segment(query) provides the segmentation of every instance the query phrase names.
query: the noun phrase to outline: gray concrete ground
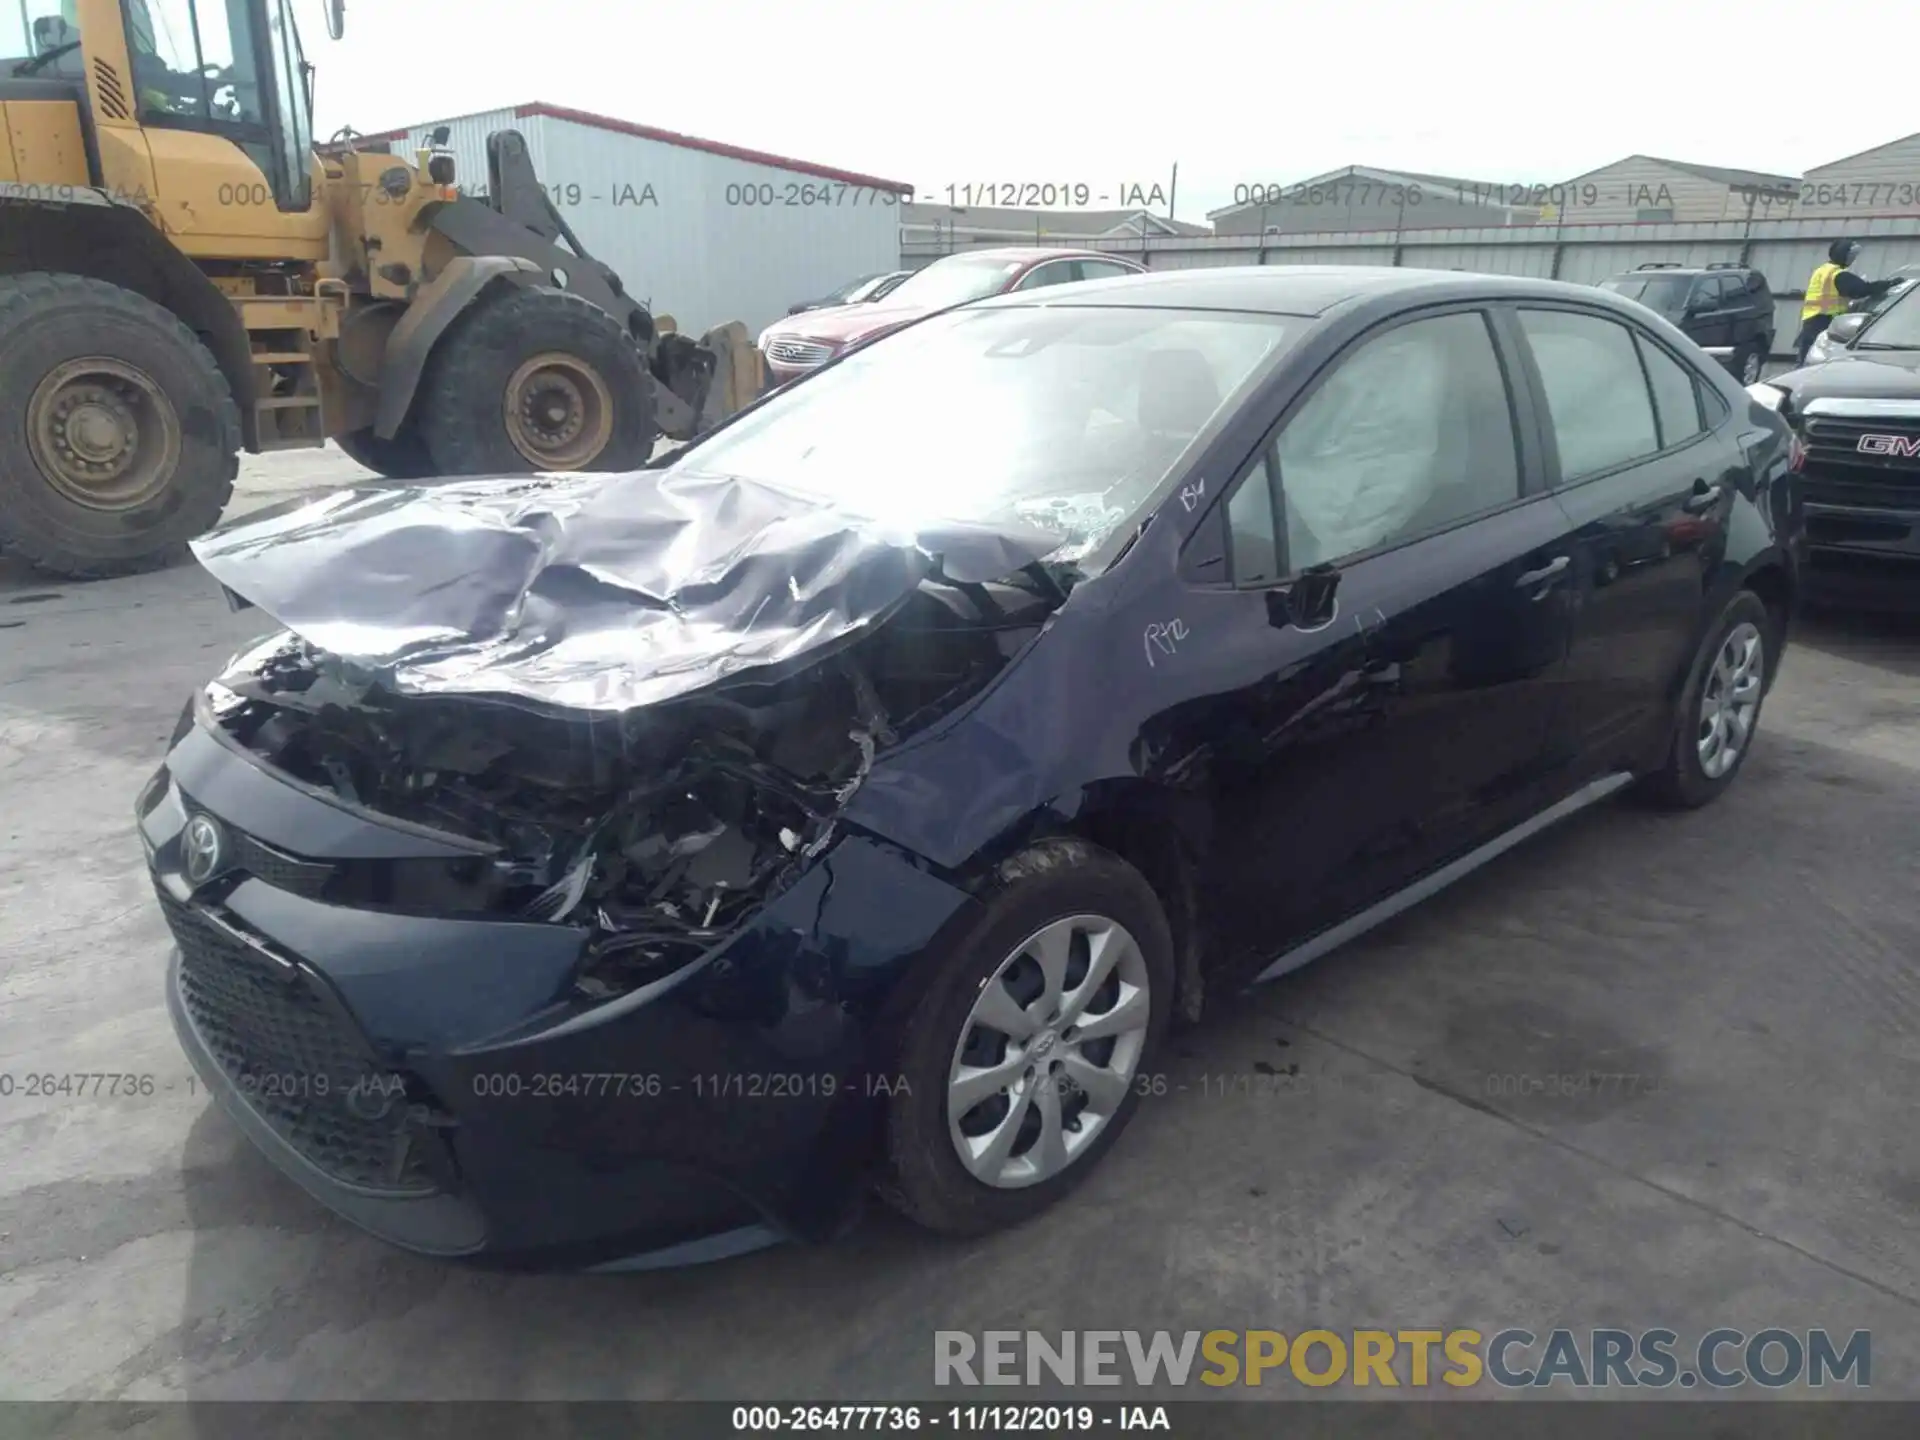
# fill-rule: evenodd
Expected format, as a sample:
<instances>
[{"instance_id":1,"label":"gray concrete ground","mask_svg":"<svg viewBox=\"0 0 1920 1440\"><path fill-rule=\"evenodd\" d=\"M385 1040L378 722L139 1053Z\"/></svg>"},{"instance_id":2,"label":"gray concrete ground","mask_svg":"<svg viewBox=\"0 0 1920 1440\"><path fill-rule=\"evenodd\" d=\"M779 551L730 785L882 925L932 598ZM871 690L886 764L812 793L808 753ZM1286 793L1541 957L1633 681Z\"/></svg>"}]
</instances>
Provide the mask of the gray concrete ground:
<instances>
[{"instance_id":1,"label":"gray concrete ground","mask_svg":"<svg viewBox=\"0 0 1920 1440\"><path fill-rule=\"evenodd\" d=\"M147 1073L154 1095L0 1101L0 1395L68 1398L885 1398L930 1394L935 1329L1159 1329L1668 1326L1690 1339L1718 1325L1873 1332L1873 1394L1920 1396L1920 911L1913 900L1920 827L1920 627L1827 619L1797 637L1742 781L1718 806L1675 820L1616 805L1588 813L1330 959L1268 988L1178 1043L1166 1064L1170 1093L1145 1103L1125 1141L1071 1202L1019 1231L974 1243L935 1242L879 1211L854 1237L826 1249L770 1251L700 1270L620 1277L505 1277L409 1257L339 1224L278 1177L188 1083L160 998L165 935L146 883L129 810L190 688L262 623L230 612L196 568L96 585L63 584L0 565L0 1071ZM237 510L356 472L331 455L252 466ZM1571 1096L1529 1090L1527 1079L1591 1071L1635 1077Z\"/></svg>"}]
</instances>

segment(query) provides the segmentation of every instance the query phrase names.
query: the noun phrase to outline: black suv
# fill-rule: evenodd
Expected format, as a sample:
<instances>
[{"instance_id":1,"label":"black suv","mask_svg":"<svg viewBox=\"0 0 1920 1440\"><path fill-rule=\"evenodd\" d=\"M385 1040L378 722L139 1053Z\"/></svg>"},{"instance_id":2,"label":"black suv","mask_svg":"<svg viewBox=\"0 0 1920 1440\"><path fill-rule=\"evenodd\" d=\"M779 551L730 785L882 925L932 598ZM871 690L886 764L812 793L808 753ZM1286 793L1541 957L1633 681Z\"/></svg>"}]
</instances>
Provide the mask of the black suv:
<instances>
[{"instance_id":1,"label":"black suv","mask_svg":"<svg viewBox=\"0 0 1920 1440\"><path fill-rule=\"evenodd\" d=\"M1600 287L1643 304L1670 321L1747 385L1758 381L1773 345L1775 326L1773 293L1765 276L1757 270L1740 264L1718 262L1702 267L1687 267L1672 263L1651 262L1601 282Z\"/></svg>"}]
</instances>

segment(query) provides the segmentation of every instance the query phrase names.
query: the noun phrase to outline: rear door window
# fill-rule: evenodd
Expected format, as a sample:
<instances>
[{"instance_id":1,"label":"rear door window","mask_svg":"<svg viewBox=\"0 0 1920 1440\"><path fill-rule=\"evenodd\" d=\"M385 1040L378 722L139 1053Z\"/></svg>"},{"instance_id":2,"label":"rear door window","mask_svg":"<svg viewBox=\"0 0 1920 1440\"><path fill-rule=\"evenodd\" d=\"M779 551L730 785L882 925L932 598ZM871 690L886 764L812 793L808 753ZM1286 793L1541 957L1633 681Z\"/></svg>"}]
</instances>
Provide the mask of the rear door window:
<instances>
[{"instance_id":1,"label":"rear door window","mask_svg":"<svg viewBox=\"0 0 1920 1440\"><path fill-rule=\"evenodd\" d=\"M1662 448L1670 448L1702 432L1697 381L1690 371L1642 334L1637 338L1653 399Z\"/></svg>"},{"instance_id":2,"label":"rear door window","mask_svg":"<svg viewBox=\"0 0 1920 1440\"><path fill-rule=\"evenodd\" d=\"M1522 308L1517 313L1542 382L1559 455L1562 483L1574 482L1657 452L1661 448L1652 399L1631 331L1617 321L1579 312Z\"/></svg>"},{"instance_id":3,"label":"rear door window","mask_svg":"<svg viewBox=\"0 0 1920 1440\"><path fill-rule=\"evenodd\" d=\"M1025 291L1073 281L1076 262L1069 260L1044 262L1031 270L1013 287L1017 291Z\"/></svg>"}]
</instances>

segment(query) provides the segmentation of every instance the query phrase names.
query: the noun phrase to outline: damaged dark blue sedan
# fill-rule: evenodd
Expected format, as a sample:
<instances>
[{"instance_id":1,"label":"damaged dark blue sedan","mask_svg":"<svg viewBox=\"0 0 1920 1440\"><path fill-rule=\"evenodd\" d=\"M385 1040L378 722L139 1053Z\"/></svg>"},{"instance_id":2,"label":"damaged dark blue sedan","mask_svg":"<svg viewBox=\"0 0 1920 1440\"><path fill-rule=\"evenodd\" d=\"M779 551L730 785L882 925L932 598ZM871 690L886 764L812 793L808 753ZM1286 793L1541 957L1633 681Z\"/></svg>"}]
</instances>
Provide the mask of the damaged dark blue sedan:
<instances>
[{"instance_id":1,"label":"damaged dark blue sedan","mask_svg":"<svg viewBox=\"0 0 1920 1440\"><path fill-rule=\"evenodd\" d=\"M1120 1138L1170 1022L1326 951L1561 817L1629 785L1670 806L1701 806L1735 780L1785 645L1798 565L1785 426L1664 320L1588 287L1450 273L1307 267L1158 274L1006 297L942 313L845 356L646 471L342 491L205 538L196 553L232 596L283 626L197 694L137 811L160 902L177 942L167 986L179 1040L228 1112L274 1163L326 1205L387 1240L427 1253L588 1268L676 1263L840 1231L874 1191L934 1230L976 1234L1029 1217L1081 1180Z\"/></svg>"}]
</instances>

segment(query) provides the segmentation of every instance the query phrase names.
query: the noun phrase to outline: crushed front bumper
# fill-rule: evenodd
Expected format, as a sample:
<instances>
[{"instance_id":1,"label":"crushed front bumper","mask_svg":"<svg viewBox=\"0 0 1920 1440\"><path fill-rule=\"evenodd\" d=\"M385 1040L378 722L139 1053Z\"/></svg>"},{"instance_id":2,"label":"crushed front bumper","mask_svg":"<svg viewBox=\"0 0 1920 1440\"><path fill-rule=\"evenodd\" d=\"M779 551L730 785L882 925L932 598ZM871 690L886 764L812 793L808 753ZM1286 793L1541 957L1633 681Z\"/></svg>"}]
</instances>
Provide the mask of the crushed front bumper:
<instances>
[{"instance_id":1,"label":"crushed front bumper","mask_svg":"<svg viewBox=\"0 0 1920 1440\"><path fill-rule=\"evenodd\" d=\"M575 927L490 916L443 917L331 903L326 873L342 864L459 857L466 842L351 810L269 771L200 724L180 737L136 807L157 894L176 943L167 981L169 1009L183 1048L211 1092L266 1157L316 1199L380 1238L422 1253L569 1268L636 1268L719 1258L787 1237L823 1239L848 1223L863 1193L883 1083L876 1083L875 1015L901 973L973 901L887 845L844 835L743 927L694 963L612 1000L586 1001L573 986L588 934ZM207 875L205 827L186 837L193 816L215 821L221 854Z\"/></svg>"}]
</instances>

